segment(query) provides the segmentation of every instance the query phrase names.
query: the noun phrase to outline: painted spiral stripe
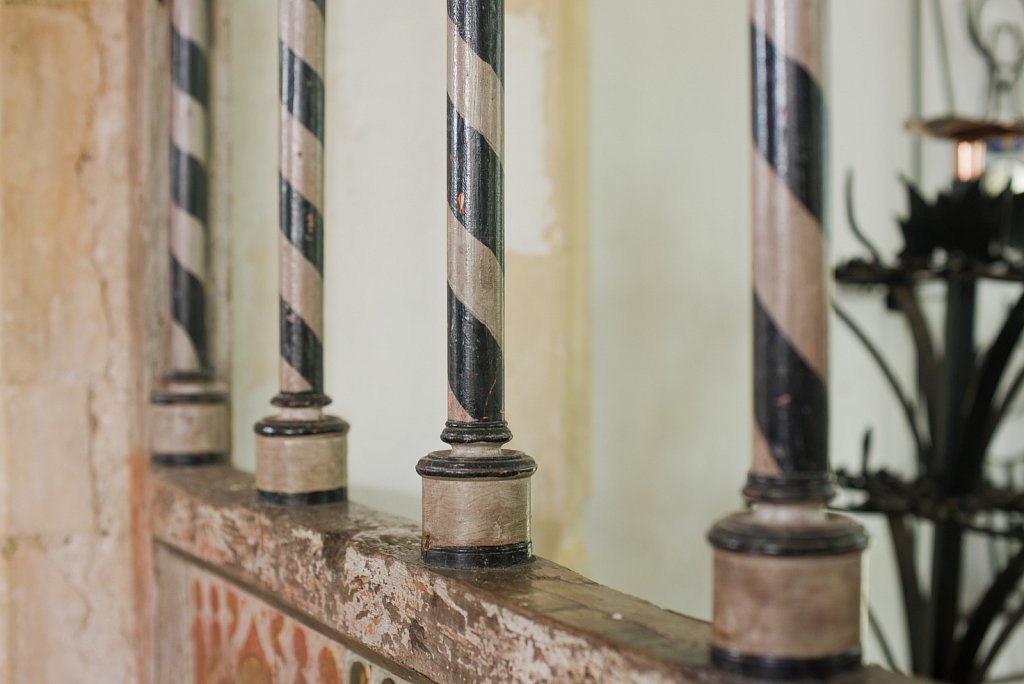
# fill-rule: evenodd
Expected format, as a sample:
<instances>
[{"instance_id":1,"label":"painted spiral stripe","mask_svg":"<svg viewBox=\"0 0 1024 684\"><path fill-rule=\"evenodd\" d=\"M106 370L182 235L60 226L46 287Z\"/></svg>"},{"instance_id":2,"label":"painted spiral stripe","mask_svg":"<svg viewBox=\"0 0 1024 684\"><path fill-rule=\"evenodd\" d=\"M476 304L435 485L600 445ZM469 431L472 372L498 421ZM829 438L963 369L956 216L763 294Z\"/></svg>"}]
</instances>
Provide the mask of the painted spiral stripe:
<instances>
[{"instance_id":1,"label":"painted spiral stripe","mask_svg":"<svg viewBox=\"0 0 1024 684\"><path fill-rule=\"evenodd\" d=\"M753 499L820 500L832 495L828 466L827 311L823 228L825 177L825 101L818 80L821 62L820 33L821 10L819 0L753 0L751 29L753 169L754 403L754 459L745 493Z\"/></svg>"},{"instance_id":2,"label":"painted spiral stripe","mask_svg":"<svg viewBox=\"0 0 1024 684\"><path fill-rule=\"evenodd\" d=\"M182 266L175 257L171 254L171 269L172 317L174 322L184 330L189 331L189 335L202 369L207 365L208 352L206 345L206 331L205 294L203 285L195 276Z\"/></svg>"},{"instance_id":3,"label":"painted spiral stripe","mask_svg":"<svg viewBox=\"0 0 1024 684\"><path fill-rule=\"evenodd\" d=\"M280 333L282 358L309 384L309 391L323 392L322 376L323 354L321 341L300 316L291 308L287 302L280 299Z\"/></svg>"},{"instance_id":4,"label":"painted spiral stripe","mask_svg":"<svg viewBox=\"0 0 1024 684\"><path fill-rule=\"evenodd\" d=\"M201 162L172 144L171 151L171 195L173 203L206 225L208 210L208 183L205 168Z\"/></svg>"},{"instance_id":5,"label":"painted spiral stripe","mask_svg":"<svg viewBox=\"0 0 1024 684\"><path fill-rule=\"evenodd\" d=\"M499 342L482 322L470 312L449 287L447 294L450 334L459 336L461 344L448 346L448 372L449 384L453 389L470 387L477 391L456 393L460 404L469 416L484 420L501 415L503 410L504 383L503 372L503 352Z\"/></svg>"},{"instance_id":6,"label":"painted spiral stripe","mask_svg":"<svg viewBox=\"0 0 1024 684\"><path fill-rule=\"evenodd\" d=\"M441 438L447 442L506 442L512 438L504 419L504 360L503 351L504 265L503 114L504 0L449 0L447 136L448 150L448 366L449 400L448 421Z\"/></svg>"},{"instance_id":7,"label":"painted spiral stripe","mask_svg":"<svg viewBox=\"0 0 1024 684\"><path fill-rule=\"evenodd\" d=\"M469 48L493 69L499 79L503 80L504 56L504 0L449 0L448 15L459 37L467 44Z\"/></svg>"},{"instance_id":8,"label":"painted spiral stripe","mask_svg":"<svg viewBox=\"0 0 1024 684\"><path fill-rule=\"evenodd\" d=\"M481 134L467 124L449 98L448 104L449 138L448 191L448 203L451 211L472 235L494 253L500 264L504 267L503 226L504 222L503 171L499 157Z\"/></svg>"},{"instance_id":9,"label":"painted spiral stripe","mask_svg":"<svg viewBox=\"0 0 1024 684\"><path fill-rule=\"evenodd\" d=\"M283 239L280 246L280 394L277 402L288 405L322 405L330 401L323 394L323 288L324 248L323 190L324 84L324 2L311 0L280 0L279 65L280 69L279 96L281 105L279 126L280 184L280 230Z\"/></svg>"},{"instance_id":10,"label":"painted spiral stripe","mask_svg":"<svg viewBox=\"0 0 1024 684\"><path fill-rule=\"evenodd\" d=\"M190 95L205 108L209 106L208 96L209 90L209 73L203 47L182 35L176 26L172 26L172 77L174 85L177 89Z\"/></svg>"},{"instance_id":11,"label":"painted spiral stripe","mask_svg":"<svg viewBox=\"0 0 1024 684\"><path fill-rule=\"evenodd\" d=\"M173 0L171 16L171 95L170 188L171 209L169 221L171 337L168 350L171 376L208 376L210 372L206 318L206 304L208 236L208 177L206 166L208 143L209 70L206 55L209 39L208 0Z\"/></svg>"},{"instance_id":12,"label":"painted spiral stripe","mask_svg":"<svg viewBox=\"0 0 1024 684\"><path fill-rule=\"evenodd\" d=\"M752 104L755 115L752 119L754 141L759 153L776 170L795 196L800 200L821 225L823 218L824 196L824 169L825 113L823 93L819 85L803 66L781 54L764 30L753 24L751 28L753 69Z\"/></svg>"},{"instance_id":13,"label":"painted spiral stripe","mask_svg":"<svg viewBox=\"0 0 1024 684\"><path fill-rule=\"evenodd\" d=\"M281 99L290 113L322 142L324 133L324 86L322 78L311 66L299 57L282 41L280 45L281 75ZM301 2L309 2L312 0L301 0Z\"/></svg>"},{"instance_id":14,"label":"painted spiral stripe","mask_svg":"<svg viewBox=\"0 0 1024 684\"><path fill-rule=\"evenodd\" d=\"M755 404L755 417L758 428L767 441L782 472L813 472L826 470L828 466L828 421L823 419L828 410L828 395L825 383L794 349L765 310L755 293L754 300L754 336L756 340L754 364Z\"/></svg>"},{"instance_id":15,"label":"painted spiral stripe","mask_svg":"<svg viewBox=\"0 0 1024 684\"><path fill-rule=\"evenodd\" d=\"M315 205L300 194L281 176L280 183L280 229L285 238L300 251L302 255L319 273L323 273L324 250L323 239L323 219L319 210Z\"/></svg>"}]
</instances>

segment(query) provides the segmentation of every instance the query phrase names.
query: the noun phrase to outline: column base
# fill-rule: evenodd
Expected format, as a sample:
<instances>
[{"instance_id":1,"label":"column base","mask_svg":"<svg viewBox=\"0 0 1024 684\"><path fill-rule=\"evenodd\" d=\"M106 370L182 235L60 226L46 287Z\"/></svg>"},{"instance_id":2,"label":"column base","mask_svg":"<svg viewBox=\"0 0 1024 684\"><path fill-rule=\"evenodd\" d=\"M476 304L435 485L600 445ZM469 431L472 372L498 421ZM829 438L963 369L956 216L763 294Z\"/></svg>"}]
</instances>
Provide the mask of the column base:
<instances>
[{"instance_id":1,"label":"column base","mask_svg":"<svg viewBox=\"0 0 1024 684\"><path fill-rule=\"evenodd\" d=\"M426 564L439 568L480 570L511 567L530 562L533 558L530 534L530 478L537 468L534 460L521 452L501 449L493 445L458 445L452 451L432 452L417 464L417 471L423 479L423 530L421 557Z\"/></svg>"},{"instance_id":2,"label":"column base","mask_svg":"<svg viewBox=\"0 0 1024 684\"><path fill-rule=\"evenodd\" d=\"M821 504L758 504L754 511L736 514L719 522L708 535L714 549L714 600L711 661L726 672L765 679L790 681L809 677L825 678L861 667L861 564L868 537L860 525L846 517L826 512Z\"/></svg>"},{"instance_id":3,"label":"column base","mask_svg":"<svg viewBox=\"0 0 1024 684\"><path fill-rule=\"evenodd\" d=\"M184 381L171 378L162 388L151 395L149 414L150 420L150 446L151 460L156 464L176 466L196 466L227 462L230 454L230 423L228 395L223 385L215 381L197 379Z\"/></svg>"},{"instance_id":4,"label":"column base","mask_svg":"<svg viewBox=\"0 0 1024 684\"><path fill-rule=\"evenodd\" d=\"M711 660L714 666L731 674L760 679L779 681L792 681L808 679L826 679L841 674L859 669L862 663L862 651L860 647L854 648L847 653L816 659L779 658L745 655L737 652L720 649L713 646L711 650Z\"/></svg>"},{"instance_id":5,"label":"column base","mask_svg":"<svg viewBox=\"0 0 1024 684\"><path fill-rule=\"evenodd\" d=\"M478 569L505 568L530 562L532 558L532 542L526 541L500 546L451 547L434 547L423 551L422 558L429 565L440 568L453 569Z\"/></svg>"},{"instance_id":6,"label":"column base","mask_svg":"<svg viewBox=\"0 0 1024 684\"><path fill-rule=\"evenodd\" d=\"M347 433L350 426L339 417L320 414L319 408L309 409L285 409L280 415L266 418L256 424L256 478L257 502L273 506L294 507L342 503L347 500Z\"/></svg>"}]
</instances>

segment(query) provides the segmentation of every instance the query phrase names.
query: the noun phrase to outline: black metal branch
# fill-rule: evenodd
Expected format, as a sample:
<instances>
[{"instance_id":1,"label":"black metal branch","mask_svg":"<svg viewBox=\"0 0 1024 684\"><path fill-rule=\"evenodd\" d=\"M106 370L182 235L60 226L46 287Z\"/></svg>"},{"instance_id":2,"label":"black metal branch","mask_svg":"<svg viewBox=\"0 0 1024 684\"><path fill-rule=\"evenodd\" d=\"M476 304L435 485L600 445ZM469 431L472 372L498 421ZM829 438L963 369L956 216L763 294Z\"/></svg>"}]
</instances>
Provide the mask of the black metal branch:
<instances>
[{"instance_id":1,"label":"black metal branch","mask_svg":"<svg viewBox=\"0 0 1024 684\"><path fill-rule=\"evenodd\" d=\"M939 401L937 383L939 365L930 331L914 289L908 285L899 284L892 287L891 292L894 300L905 317L913 338L917 354L917 377L919 389L924 397L930 437L933 440L938 433L936 410ZM931 462L930 453L922 457L926 471L930 468Z\"/></svg>"},{"instance_id":2,"label":"black metal branch","mask_svg":"<svg viewBox=\"0 0 1024 684\"><path fill-rule=\"evenodd\" d=\"M998 407L991 415L984 438L984 444L990 443L1002 421L1008 413L1016 396L1024 385L1024 366L1022 366L1015 375L1010 385L1004 395Z\"/></svg>"},{"instance_id":3,"label":"black metal branch","mask_svg":"<svg viewBox=\"0 0 1024 684\"><path fill-rule=\"evenodd\" d=\"M1000 614L1007 600L1016 589L1019 582L1024 573L1024 546L998 574L969 618L967 628L956 649L950 671L950 681L966 681L972 670L980 648L992 624Z\"/></svg>"},{"instance_id":4,"label":"black metal branch","mask_svg":"<svg viewBox=\"0 0 1024 684\"><path fill-rule=\"evenodd\" d=\"M965 441L961 459L954 464L953 475L969 491L972 484L979 479L991 436L986 429L993 411L994 396L1018 341L1024 329L1024 295L1023 293L1011 310L997 336L986 354L978 371L976 381L968 396L970 409L963 431Z\"/></svg>"},{"instance_id":5,"label":"black metal branch","mask_svg":"<svg viewBox=\"0 0 1024 684\"><path fill-rule=\"evenodd\" d=\"M1024 620L1024 601L1019 607L1008 616L1006 621L994 640L980 665L976 667L972 675L971 684L978 684L983 681L985 675L991 667L1011 636Z\"/></svg>"},{"instance_id":6,"label":"black metal branch","mask_svg":"<svg viewBox=\"0 0 1024 684\"><path fill-rule=\"evenodd\" d=\"M894 672L901 673L901 670L897 667L894 655L888 640L874 610L869 603L866 602L869 625L878 642L887 667Z\"/></svg>"},{"instance_id":7,"label":"black metal branch","mask_svg":"<svg viewBox=\"0 0 1024 684\"><path fill-rule=\"evenodd\" d=\"M852 233L855 237L868 251L871 255L873 263L881 264L881 256L879 251L876 247L866 236L861 229L855 215L853 196L854 188L854 179L852 171L847 171L845 182L845 200L847 220Z\"/></svg>"},{"instance_id":8,"label":"black metal branch","mask_svg":"<svg viewBox=\"0 0 1024 684\"><path fill-rule=\"evenodd\" d=\"M873 432L871 428L865 430L862 442L861 467L861 473L865 475L869 474L870 457L872 444Z\"/></svg>"},{"instance_id":9,"label":"black metal branch","mask_svg":"<svg viewBox=\"0 0 1024 684\"><path fill-rule=\"evenodd\" d=\"M924 604L919 584L916 564L914 536L913 530L908 527L906 517L900 514L887 514L890 533L901 584L908 638L910 644L912 668L914 672L920 672L919 667L924 663L921 641L925 616Z\"/></svg>"},{"instance_id":10,"label":"black metal branch","mask_svg":"<svg viewBox=\"0 0 1024 684\"><path fill-rule=\"evenodd\" d=\"M868 338L866 334L848 314L833 300L832 307L839 318L861 343L884 376L902 409L916 446L918 466L923 470L927 466L922 462L926 451L925 446L916 423L915 410L914 406L907 396L894 373L874 343Z\"/></svg>"}]
</instances>

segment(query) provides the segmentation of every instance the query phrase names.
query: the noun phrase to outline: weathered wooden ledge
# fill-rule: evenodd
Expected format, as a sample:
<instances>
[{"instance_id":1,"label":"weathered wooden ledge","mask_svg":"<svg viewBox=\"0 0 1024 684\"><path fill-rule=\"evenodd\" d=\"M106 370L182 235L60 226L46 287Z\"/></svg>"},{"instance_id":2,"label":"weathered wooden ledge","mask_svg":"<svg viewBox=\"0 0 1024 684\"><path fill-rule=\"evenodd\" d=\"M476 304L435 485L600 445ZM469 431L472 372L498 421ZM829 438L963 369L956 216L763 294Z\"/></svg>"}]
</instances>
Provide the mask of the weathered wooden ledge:
<instances>
[{"instance_id":1,"label":"weathered wooden ledge","mask_svg":"<svg viewBox=\"0 0 1024 684\"><path fill-rule=\"evenodd\" d=\"M264 594L385 659L440 682L705 682L730 680L708 665L709 625L595 583L543 558L518 569L482 572L438 571L419 561L419 527L415 523L353 503L306 509L274 509L256 505L252 476L226 467L154 469L151 488L154 536L161 542L247 587ZM873 667L842 678L844 684L885 684L909 679Z\"/></svg>"}]
</instances>

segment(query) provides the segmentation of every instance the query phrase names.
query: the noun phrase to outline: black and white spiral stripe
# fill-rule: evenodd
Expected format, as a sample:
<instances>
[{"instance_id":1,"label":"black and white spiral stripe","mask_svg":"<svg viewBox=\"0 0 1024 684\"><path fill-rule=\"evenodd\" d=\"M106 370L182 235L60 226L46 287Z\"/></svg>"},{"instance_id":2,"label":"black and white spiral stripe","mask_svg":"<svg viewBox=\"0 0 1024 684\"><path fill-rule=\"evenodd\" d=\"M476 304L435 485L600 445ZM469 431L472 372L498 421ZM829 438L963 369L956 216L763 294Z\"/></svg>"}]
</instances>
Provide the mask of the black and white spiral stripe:
<instances>
[{"instance_id":1,"label":"black and white spiral stripe","mask_svg":"<svg viewBox=\"0 0 1024 684\"><path fill-rule=\"evenodd\" d=\"M327 402L323 394L323 211L324 67L324 0L281 0L279 5L280 97L279 138L280 172L280 394L276 402L289 405L321 405Z\"/></svg>"},{"instance_id":2,"label":"black and white spiral stripe","mask_svg":"<svg viewBox=\"0 0 1024 684\"><path fill-rule=\"evenodd\" d=\"M448 174L447 195L448 217L448 421L441 438L448 443L490 442L505 443L511 438L504 416L504 208L503 185L504 92L503 77L504 51L504 0L448 0Z\"/></svg>"},{"instance_id":3,"label":"black and white spiral stripe","mask_svg":"<svg viewBox=\"0 0 1024 684\"><path fill-rule=\"evenodd\" d=\"M749 497L762 500L821 500L831 495L828 461L828 390L827 286L823 229L825 176L825 100L821 86L820 3L816 0L752 0L752 62L754 237L754 463L745 492Z\"/></svg>"},{"instance_id":4,"label":"black and white spiral stripe","mask_svg":"<svg viewBox=\"0 0 1024 684\"><path fill-rule=\"evenodd\" d=\"M208 229L208 166L209 76L207 56L209 41L209 15L208 0L174 0L172 8L171 57L171 141L170 150L171 212L169 230L172 323L169 351L172 377L207 377L210 371L206 317Z\"/></svg>"}]
</instances>

